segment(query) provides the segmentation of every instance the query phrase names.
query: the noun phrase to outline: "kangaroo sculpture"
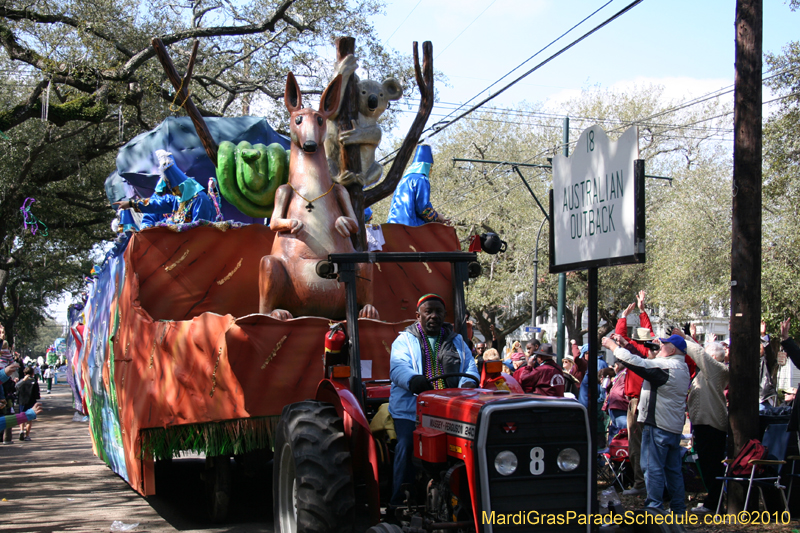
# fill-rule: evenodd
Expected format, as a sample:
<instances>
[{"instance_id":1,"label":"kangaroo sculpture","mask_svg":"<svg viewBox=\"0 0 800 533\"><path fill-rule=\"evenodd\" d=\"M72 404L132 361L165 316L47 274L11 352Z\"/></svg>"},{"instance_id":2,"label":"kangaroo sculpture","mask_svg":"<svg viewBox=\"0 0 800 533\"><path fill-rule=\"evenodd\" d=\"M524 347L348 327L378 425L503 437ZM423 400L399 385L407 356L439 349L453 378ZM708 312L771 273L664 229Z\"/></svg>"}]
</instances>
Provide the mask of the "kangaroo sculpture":
<instances>
[{"instance_id":1,"label":"kangaroo sculpture","mask_svg":"<svg viewBox=\"0 0 800 533\"><path fill-rule=\"evenodd\" d=\"M343 86L341 74L334 78L322 94L319 111L302 107L302 95L293 73L288 74L284 102L290 114L290 132L291 142L288 183L277 188L270 228L276 233L270 255L261 258L259 274L259 312L283 320L299 316L320 316L333 319L344 318L345 306L345 289L335 280L322 279L316 274L315 265L332 253L351 253L355 251L349 237L360 230L347 190L332 180L323 147L328 117L337 111ZM378 318L377 310L372 306L371 265L366 264L359 267L358 301L362 318Z\"/></svg>"}]
</instances>

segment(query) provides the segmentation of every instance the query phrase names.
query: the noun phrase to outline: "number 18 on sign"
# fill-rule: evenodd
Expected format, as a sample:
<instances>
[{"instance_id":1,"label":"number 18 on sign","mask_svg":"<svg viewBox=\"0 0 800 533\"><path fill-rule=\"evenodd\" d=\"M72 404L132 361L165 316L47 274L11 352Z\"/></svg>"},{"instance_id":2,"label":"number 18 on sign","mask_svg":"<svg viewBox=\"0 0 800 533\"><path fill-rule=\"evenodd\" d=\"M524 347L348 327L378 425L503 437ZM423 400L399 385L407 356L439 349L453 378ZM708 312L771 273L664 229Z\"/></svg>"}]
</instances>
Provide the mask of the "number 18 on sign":
<instances>
[{"instance_id":1,"label":"number 18 on sign","mask_svg":"<svg viewBox=\"0 0 800 533\"><path fill-rule=\"evenodd\" d=\"M550 272L555 273L604 266L645 262L644 183L644 161L639 159L637 126L630 128L614 143L598 125L585 130L579 138L573 154L569 157L558 155L553 159L553 188L550 193L550 213L552 224L550 239Z\"/></svg>"}]
</instances>

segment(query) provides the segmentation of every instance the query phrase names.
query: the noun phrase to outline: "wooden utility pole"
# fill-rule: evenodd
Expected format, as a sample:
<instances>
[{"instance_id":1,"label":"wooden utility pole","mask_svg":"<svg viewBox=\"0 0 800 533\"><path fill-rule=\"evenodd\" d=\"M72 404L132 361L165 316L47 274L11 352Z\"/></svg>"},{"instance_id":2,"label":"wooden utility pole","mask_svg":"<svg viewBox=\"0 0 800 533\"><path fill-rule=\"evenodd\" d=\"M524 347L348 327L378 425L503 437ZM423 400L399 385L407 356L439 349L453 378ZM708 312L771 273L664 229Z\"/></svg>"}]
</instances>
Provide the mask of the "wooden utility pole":
<instances>
[{"instance_id":1,"label":"wooden utility pole","mask_svg":"<svg viewBox=\"0 0 800 533\"><path fill-rule=\"evenodd\" d=\"M750 438L760 438L758 413L759 339L759 328L761 316L762 194L762 0L737 0L736 9L734 135L732 205L731 300L731 340L729 400L729 420L733 439L729 439L729 457L734 457ZM744 503L743 487L735 483L729 485L727 513L736 513L742 510Z\"/></svg>"}]
</instances>

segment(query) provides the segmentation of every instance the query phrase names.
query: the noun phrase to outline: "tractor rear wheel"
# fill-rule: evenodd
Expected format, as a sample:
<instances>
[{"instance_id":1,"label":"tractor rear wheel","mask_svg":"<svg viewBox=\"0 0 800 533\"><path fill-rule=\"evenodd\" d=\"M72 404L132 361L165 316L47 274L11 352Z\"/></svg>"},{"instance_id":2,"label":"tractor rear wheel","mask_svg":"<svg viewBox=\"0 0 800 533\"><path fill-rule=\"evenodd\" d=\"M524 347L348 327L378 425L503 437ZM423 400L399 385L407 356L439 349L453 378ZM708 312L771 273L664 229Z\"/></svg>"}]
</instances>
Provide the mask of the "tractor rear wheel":
<instances>
[{"instance_id":1,"label":"tractor rear wheel","mask_svg":"<svg viewBox=\"0 0 800 533\"><path fill-rule=\"evenodd\" d=\"M285 406L276 431L273 482L273 497L276 533L330 533L351 532L354 519L355 502L352 469L352 460L345 436L343 422L331 404L314 401L305 401Z\"/></svg>"}]
</instances>

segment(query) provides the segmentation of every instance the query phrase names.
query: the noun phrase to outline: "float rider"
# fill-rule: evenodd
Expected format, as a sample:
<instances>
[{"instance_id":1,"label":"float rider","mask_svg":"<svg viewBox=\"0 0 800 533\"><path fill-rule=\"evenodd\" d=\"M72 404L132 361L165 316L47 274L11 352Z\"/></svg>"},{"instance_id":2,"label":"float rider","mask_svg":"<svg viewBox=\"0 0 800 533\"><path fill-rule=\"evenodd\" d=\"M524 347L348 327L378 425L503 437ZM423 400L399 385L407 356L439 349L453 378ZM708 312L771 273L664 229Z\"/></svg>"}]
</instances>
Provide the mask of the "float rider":
<instances>
[{"instance_id":1,"label":"float rider","mask_svg":"<svg viewBox=\"0 0 800 533\"><path fill-rule=\"evenodd\" d=\"M402 331L392 345L390 367L391 387L389 407L397 435L397 444L395 448L393 490L389 507L396 507L403 504L402 484L413 482L414 472L411 460L413 441L413 433L416 427L416 413L417 395L430 390L459 387L472 388L477 386L476 381L463 377L453 377L431 381L434 376L451 373L463 373L472 375L479 379L477 368L471 351L461 336L454 332L451 325L444 323L446 309L444 299L437 294L426 294L419 299L417 305L416 322Z\"/></svg>"},{"instance_id":2,"label":"float rider","mask_svg":"<svg viewBox=\"0 0 800 533\"><path fill-rule=\"evenodd\" d=\"M387 223L395 223L410 226L420 226L426 223L433 222L449 223L449 219L436 212L430 201L430 185L429 176L433 161L432 151L430 145L420 144L417 148L413 162L396 187L391 203Z\"/></svg>"},{"instance_id":3,"label":"float rider","mask_svg":"<svg viewBox=\"0 0 800 533\"><path fill-rule=\"evenodd\" d=\"M178 168L171 153L163 150L157 150L155 154L158 160L161 177L155 193L152 197L146 199L121 201L114 204L124 209L133 209L138 212L157 215L169 215L163 222L174 224L180 224L203 220L214 221L216 217L214 205L201 185L195 180L190 178Z\"/></svg>"}]
</instances>

